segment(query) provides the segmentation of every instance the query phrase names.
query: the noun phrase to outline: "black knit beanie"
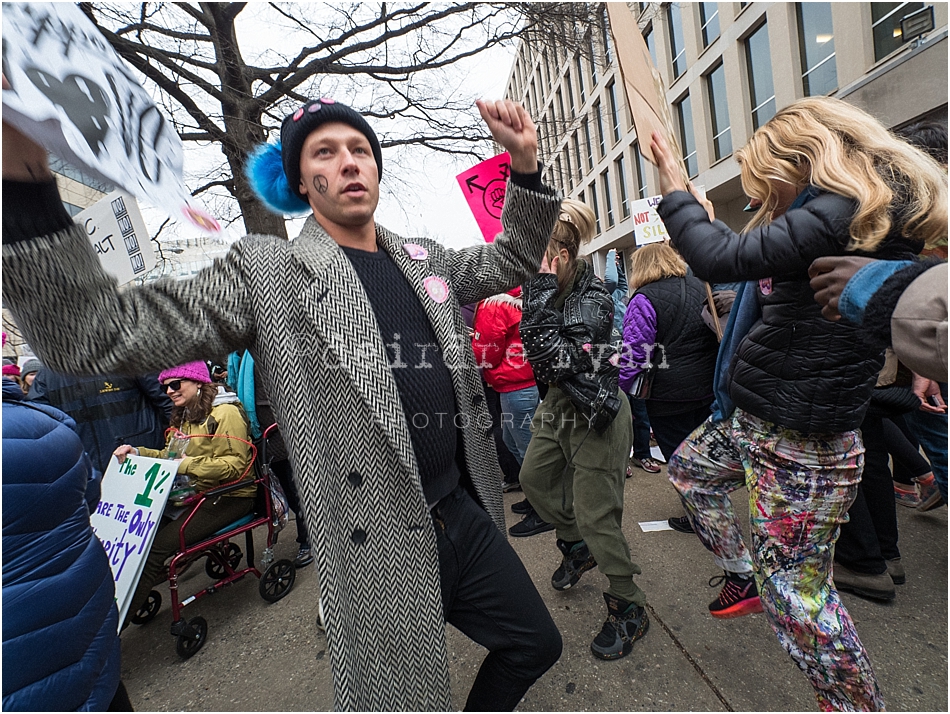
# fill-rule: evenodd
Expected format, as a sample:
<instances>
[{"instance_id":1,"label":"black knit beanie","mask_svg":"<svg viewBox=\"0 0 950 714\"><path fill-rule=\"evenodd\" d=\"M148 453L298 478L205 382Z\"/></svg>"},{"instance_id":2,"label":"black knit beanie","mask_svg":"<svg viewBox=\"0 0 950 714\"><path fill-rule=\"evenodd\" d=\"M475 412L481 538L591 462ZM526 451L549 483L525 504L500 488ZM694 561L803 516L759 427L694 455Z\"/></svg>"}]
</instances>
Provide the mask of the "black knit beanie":
<instances>
[{"instance_id":1,"label":"black knit beanie","mask_svg":"<svg viewBox=\"0 0 950 714\"><path fill-rule=\"evenodd\" d=\"M307 103L285 118L282 123L280 136L282 165L290 188L296 195L301 195L299 191L300 177L300 157L304 143L309 135L321 125L330 122L339 122L347 124L366 136L371 146L378 170L379 179L382 175L382 163L381 148L375 133L363 116L348 106L327 98L322 98Z\"/></svg>"}]
</instances>

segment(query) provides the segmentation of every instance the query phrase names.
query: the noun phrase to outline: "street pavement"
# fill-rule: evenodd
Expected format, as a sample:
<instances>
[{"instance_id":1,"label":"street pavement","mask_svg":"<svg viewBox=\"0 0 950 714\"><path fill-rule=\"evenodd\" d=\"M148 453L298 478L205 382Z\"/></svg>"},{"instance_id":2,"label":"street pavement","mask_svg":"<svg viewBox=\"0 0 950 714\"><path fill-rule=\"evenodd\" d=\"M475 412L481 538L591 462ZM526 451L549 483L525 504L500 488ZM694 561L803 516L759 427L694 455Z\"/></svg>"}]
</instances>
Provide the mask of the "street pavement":
<instances>
[{"instance_id":1,"label":"street pavement","mask_svg":"<svg viewBox=\"0 0 950 714\"><path fill-rule=\"evenodd\" d=\"M637 581L649 597L650 630L628 657L611 663L594 659L588 646L599 631L606 614L602 593L608 581L596 570L588 572L570 591L558 592L550 587L550 576L560 562L553 532L511 541L533 578L564 638L562 659L523 697L519 711L817 711L810 684L780 647L762 613L725 621L710 617L706 605L719 593L706 582L720 572L696 537L671 531L643 532L638 524L682 514L682 508L664 473L650 475L636 468L626 484L624 527L634 560L643 570ZM293 590L281 601L269 605L258 596L258 581L251 576L184 609L185 617L203 616L209 625L207 644L192 658L183 662L175 651L167 586L160 587L165 602L157 618L147 625L130 627L122 634L123 677L137 711L330 711L334 705L326 638L317 623L318 582L313 565L300 570ZM901 551L908 578L892 604L879 604L846 593L842 595L873 662L889 711L948 711L948 554L946 506L925 514L898 506ZM461 709L485 651L449 625L447 634L455 708ZM186 573L179 586L184 597L210 582L199 562ZM293 525L282 533L276 557L294 557ZM747 519L746 491L733 495L737 511ZM516 491L505 495L506 508L524 496ZM508 511L509 527L519 519Z\"/></svg>"}]
</instances>

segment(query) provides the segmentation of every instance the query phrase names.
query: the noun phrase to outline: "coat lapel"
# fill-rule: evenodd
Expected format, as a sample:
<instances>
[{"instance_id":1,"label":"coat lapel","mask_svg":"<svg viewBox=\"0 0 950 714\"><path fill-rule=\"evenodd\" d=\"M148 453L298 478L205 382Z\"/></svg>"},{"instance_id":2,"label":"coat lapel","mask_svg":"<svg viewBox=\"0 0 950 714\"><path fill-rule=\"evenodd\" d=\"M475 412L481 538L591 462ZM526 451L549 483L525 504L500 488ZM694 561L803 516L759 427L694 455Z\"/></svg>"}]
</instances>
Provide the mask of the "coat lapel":
<instances>
[{"instance_id":1,"label":"coat lapel","mask_svg":"<svg viewBox=\"0 0 950 714\"><path fill-rule=\"evenodd\" d=\"M410 441L409 433L395 381L389 368L389 360L372 307L359 278L345 254L311 216L307 220L298 238L293 243L293 254L314 279L305 289L302 300L317 334L314 343L323 345L323 353L314 356L328 372L336 368L359 390L370 411L381 426L408 473L418 474Z\"/></svg>"}]
</instances>

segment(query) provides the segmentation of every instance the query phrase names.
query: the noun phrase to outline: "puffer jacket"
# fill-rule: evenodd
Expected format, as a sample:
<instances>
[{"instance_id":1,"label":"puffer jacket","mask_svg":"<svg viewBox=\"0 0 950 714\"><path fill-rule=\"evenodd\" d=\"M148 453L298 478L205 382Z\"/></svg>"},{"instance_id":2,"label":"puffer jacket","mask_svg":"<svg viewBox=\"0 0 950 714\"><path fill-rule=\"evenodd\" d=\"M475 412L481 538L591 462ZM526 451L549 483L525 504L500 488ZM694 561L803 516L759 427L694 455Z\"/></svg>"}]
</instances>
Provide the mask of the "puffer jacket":
<instances>
[{"instance_id":1,"label":"puffer jacket","mask_svg":"<svg viewBox=\"0 0 950 714\"><path fill-rule=\"evenodd\" d=\"M576 408L586 415L595 431L602 434L616 417L621 405L618 395L619 354L613 342L613 299L587 262L578 261L574 283L566 295L559 295L556 275L540 274L524 285L522 318L520 331L525 350L538 381L556 385L567 394Z\"/></svg>"},{"instance_id":2,"label":"puffer jacket","mask_svg":"<svg viewBox=\"0 0 950 714\"><path fill-rule=\"evenodd\" d=\"M478 366L483 369L483 375L486 381L496 392L505 393L535 386L534 372L525 355L519 330L522 313L522 290L518 287L509 292L494 296L478 303L473 322L472 345Z\"/></svg>"},{"instance_id":3,"label":"puffer jacket","mask_svg":"<svg viewBox=\"0 0 950 714\"><path fill-rule=\"evenodd\" d=\"M838 433L858 428L863 420L878 373L883 365L883 350L868 339L863 329L842 321L832 322L822 316L809 283L808 268L815 257L846 254L849 241L849 227L857 205L846 197L810 189L816 196L772 222L740 235L718 220L711 223L703 207L687 192L672 192L657 207L674 245L698 277L709 282L759 280L758 298L763 314L739 345L730 367L730 394L737 407L767 421L804 433ZM884 259L911 258L923 245L901 237L897 224L872 255Z\"/></svg>"},{"instance_id":4,"label":"puffer jacket","mask_svg":"<svg viewBox=\"0 0 950 714\"><path fill-rule=\"evenodd\" d=\"M104 549L92 529L89 517L99 501L99 479L74 430L72 418L52 407L27 403L17 383L3 380L2 561L2 671L3 707L4 711L106 711L116 691L120 675L120 645L114 581Z\"/></svg>"},{"instance_id":5,"label":"puffer jacket","mask_svg":"<svg viewBox=\"0 0 950 714\"><path fill-rule=\"evenodd\" d=\"M251 450L246 442L250 441L248 423L236 395L219 387L219 392L209 415L201 423L183 422L179 431L193 437L188 442L178 472L189 476L193 487L199 493L239 479L243 474L248 479L254 479L248 467L251 463ZM168 458L168 444L161 450L138 447L139 455L152 458ZM222 497L254 497L257 486L251 485L227 493Z\"/></svg>"}]
</instances>

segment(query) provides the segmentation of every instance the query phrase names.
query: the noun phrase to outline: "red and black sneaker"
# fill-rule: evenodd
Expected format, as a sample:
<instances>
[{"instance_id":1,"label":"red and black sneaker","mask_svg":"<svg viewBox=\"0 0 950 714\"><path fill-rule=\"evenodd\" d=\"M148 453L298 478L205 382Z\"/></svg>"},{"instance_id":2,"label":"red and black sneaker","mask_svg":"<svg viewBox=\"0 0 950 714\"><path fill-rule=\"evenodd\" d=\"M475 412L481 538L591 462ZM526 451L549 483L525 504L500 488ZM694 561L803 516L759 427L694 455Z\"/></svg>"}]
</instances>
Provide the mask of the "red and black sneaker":
<instances>
[{"instance_id":1,"label":"red and black sneaker","mask_svg":"<svg viewBox=\"0 0 950 714\"><path fill-rule=\"evenodd\" d=\"M713 617L725 619L738 617L763 611L755 582L751 574L745 578L737 574L725 571L723 575L710 578L709 587L714 587L724 582L725 583L716 600L709 604L710 613Z\"/></svg>"}]
</instances>

